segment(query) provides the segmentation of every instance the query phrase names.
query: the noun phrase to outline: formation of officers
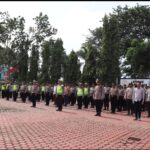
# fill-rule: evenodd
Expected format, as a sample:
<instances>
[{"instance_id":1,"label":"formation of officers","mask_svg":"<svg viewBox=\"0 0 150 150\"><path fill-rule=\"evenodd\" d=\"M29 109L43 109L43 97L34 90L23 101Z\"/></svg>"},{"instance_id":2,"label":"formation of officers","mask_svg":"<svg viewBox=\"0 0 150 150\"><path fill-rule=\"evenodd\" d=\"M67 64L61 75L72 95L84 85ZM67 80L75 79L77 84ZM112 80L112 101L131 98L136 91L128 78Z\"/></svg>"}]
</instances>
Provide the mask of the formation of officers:
<instances>
[{"instance_id":1,"label":"formation of officers","mask_svg":"<svg viewBox=\"0 0 150 150\"><path fill-rule=\"evenodd\" d=\"M2 98L6 98L6 101L13 97L13 101L17 101L17 97L18 99L19 95L23 103L25 103L27 99L32 102L32 106L30 107L36 107L36 102L41 100L45 101L45 105L48 106L50 105L50 101L54 102L54 103L58 109L56 110L58 111L62 111L63 106L65 106L69 105L73 106L77 103L77 109L82 109L83 106L86 110L87 109L89 108L87 107L96 108L96 112L95 116L101 116L102 109L103 109L107 111L111 111L111 113L115 113L116 111L120 112L122 111L126 111L127 115L131 115L135 114L135 120L140 120L141 118L141 111L147 111L148 116L146 117L150 117L150 86L144 85L143 86L140 82L136 84L122 85L124 86L112 84L111 86L104 85L98 80L97 79L96 83L89 86L87 83L83 83L85 84L79 83L77 86L72 84L64 84L64 86L62 80L58 80L58 83L53 85L48 82L45 84L39 85L39 83L38 82L34 80L33 83L25 84L24 82L19 86L16 82L12 83L5 83L1 85L2 97Z\"/></svg>"}]
</instances>

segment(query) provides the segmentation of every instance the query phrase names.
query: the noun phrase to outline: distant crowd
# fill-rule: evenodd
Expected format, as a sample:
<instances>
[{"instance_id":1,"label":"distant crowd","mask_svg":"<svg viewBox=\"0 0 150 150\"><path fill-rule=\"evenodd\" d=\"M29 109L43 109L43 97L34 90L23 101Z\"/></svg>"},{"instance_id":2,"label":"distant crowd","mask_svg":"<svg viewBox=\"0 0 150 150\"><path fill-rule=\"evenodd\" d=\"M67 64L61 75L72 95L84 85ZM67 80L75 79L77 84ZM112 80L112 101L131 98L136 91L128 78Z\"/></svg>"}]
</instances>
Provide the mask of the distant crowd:
<instances>
[{"instance_id":1,"label":"distant crowd","mask_svg":"<svg viewBox=\"0 0 150 150\"><path fill-rule=\"evenodd\" d=\"M101 113L103 110L110 111L113 113L124 111L127 112L127 115L134 115L136 120L141 120L141 111L147 111L147 117L150 117L150 86L144 85L139 82L135 84L131 83L127 85L117 85L113 83L112 86L104 85L99 81L97 79L96 84L89 85L88 83L79 83L78 85L70 84L65 84L59 79L58 83L53 85L48 82L44 84L44 83L40 85L36 80L27 84L23 81L21 85L19 85L15 82L13 83L9 82L1 84L1 92L2 98L8 100L8 102L11 97L15 102L19 97L25 104L27 99L32 103L32 107L36 107L36 102L41 101L45 101L45 106L49 106L52 101L56 106L58 108L57 111L62 111L63 107L67 107L69 105L73 106L77 103L77 109L81 109L84 107L85 109L92 108L96 108L96 112L95 116L101 116Z\"/></svg>"}]
</instances>

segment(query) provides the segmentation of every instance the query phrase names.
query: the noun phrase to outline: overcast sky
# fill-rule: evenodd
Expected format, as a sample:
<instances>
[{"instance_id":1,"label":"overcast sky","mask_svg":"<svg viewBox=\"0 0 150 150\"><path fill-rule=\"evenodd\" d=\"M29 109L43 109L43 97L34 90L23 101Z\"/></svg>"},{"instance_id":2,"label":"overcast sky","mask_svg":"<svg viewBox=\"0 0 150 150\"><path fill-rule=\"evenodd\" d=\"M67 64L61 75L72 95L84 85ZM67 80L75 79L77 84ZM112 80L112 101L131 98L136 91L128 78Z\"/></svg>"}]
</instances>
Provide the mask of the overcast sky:
<instances>
[{"instance_id":1,"label":"overcast sky","mask_svg":"<svg viewBox=\"0 0 150 150\"><path fill-rule=\"evenodd\" d=\"M72 49L76 51L80 49L81 45L85 40L87 35L89 35L89 33L88 29L94 29L102 25L100 21L105 14L109 14L114 10L111 8L115 8L119 5L123 6L127 5L130 6L134 6L138 3L141 5L149 5L150 3L150 2L133 1L129 1L125 2L125 1L120 2L114 1L103 2L99 1L95 2L94 1L84 2L66 2L68 1L60 2L49 2L45 1L22 2L24 1L16 2L2 2L1 0L0 5L0 10L1 12L8 11L11 17L16 17L20 15L21 16L25 18L26 22L26 26L27 28L34 25L34 23L32 19L36 16L41 12L48 15L51 25L57 29L58 29L57 35L54 38L61 37L64 43L64 47L66 51L68 55Z\"/></svg>"}]
</instances>

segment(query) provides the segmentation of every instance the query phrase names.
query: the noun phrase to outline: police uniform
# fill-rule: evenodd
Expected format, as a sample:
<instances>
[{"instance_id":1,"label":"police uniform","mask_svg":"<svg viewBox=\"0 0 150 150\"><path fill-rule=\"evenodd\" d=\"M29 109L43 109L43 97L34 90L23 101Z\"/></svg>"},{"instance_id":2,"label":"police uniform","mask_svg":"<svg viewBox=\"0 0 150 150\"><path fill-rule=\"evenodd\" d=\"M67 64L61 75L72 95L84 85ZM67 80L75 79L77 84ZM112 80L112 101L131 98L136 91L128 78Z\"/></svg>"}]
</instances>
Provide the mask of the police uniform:
<instances>
[{"instance_id":1,"label":"police uniform","mask_svg":"<svg viewBox=\"0 0 150 150\"><path fill-rule=\"evenodd\" d=\"M83 89L81 86L81 85L80 83L78 88L77 86L77 99L78 105L78 109L82 109L83 97L84 94Z\"/></svg>"},{"instance_id":2,"label":"police uniform","mask_svg":"<svg viewBox=\"0 0 150 150\"><path fill-rule=\"evenodd\" d=\"M62 111L63 99L63 85L62 87L61 83L59 83L56 88L56 95L57 107L58 107L57 111Z\"/></svg>"},{"instance_id":3,"label":"police uniform","mask_svg":"<svg viewBox=\"0 0 150 150\"><path fill-rule=\"evenodd\" d=\"M115 86L113 86L110 90L110 95L111 105L111 109L112 113L115 113L117 105L117 100L118 92L118 88Z\"/></svg>"},{"instance_id":4,"label":"police uniform","mask_svg":"<svg viewBox=\"0 0 150 150\"><path fill-rule=\"evenodd\" d=\"M41 88L41 94L43 102L45 99L45 86L43 84Z\"/></svg>"},{"instance_id":5,"label":"police uniform","mask_svg":"<svg viewBox=\"0 0 150 150\"><path fill-rule=\"evenodd\" d=\"M10 86L9 82L6 86L6 99L9 100L10 94L9 90L10 92Z\"/></svg>"},{"instance_id":6,"label":"police uniform","mask_svg":"<svg viewBox=\"0 0 150 150\"><path fill-rule=\"evenodd\" d=\"M23 103L27 102L26 101L26 92L27 88L26 90L26 85L22 84L20 88L20 96L22 100Z\"/></svg>"},{"instance_id":7,"label":"police uniform","mask_svg":"<svg viewBox=\"0 0 150 150\"><path fill-rule=\"evenodd\" d=\"M18 96L18 87L16 83L14 83L13 86L13 100L16 101Z\"/></svg>"},{"instance_id":8,"label":"police uniform","mask_svg":"<svg viewBox=\"0 0 150 150\"><path fill-rule=\"evenodd\" d=\"M84 93L84 108L88 108L89 102L89 88L88 88L86 83L84 89L83 87Z\"/></svg>"},{"instance_id":9,"label":"police uniform","mask_svg":"<svg viewBox=\"0 0 150 150\"><path fill-rule=\"evenodd\" d=\"M44 105L49 106L50 101L51 97L51 86L48 84L45 88L45 96L46 104Z\"/></svg>"},{"instance_id":10,"label":"police uniform","mask_svg":"<svg viewBox=\"0 0 150 150\"><path fill-rule=\"evenodd\" d=\"M33 101L31 99L31 91L32 87L30 82L29 85L27 87L27 96L29 101Z\"/></svg>"},{"instance_id":11,"label":"police uniform","mask_svg":"<svg viewBox=\"0 0 150 150\"><path fill-rule=\"evenodd\" d=\"M2 98L5 98L6 96L6 84L2 84L1 86L2 94Z\"/></svg>"},{"instance_id":12,"label":"police uniform","mask_svg":"<svg viewBox=\"0 0 150 150\"><path fill-rule=\"evenodd\" d=\"M34 81L32 86L31 93L32 106L30 107L36 107L37 96L38 92L38 85L36 81Z\"/></svg>"}]
</instances>

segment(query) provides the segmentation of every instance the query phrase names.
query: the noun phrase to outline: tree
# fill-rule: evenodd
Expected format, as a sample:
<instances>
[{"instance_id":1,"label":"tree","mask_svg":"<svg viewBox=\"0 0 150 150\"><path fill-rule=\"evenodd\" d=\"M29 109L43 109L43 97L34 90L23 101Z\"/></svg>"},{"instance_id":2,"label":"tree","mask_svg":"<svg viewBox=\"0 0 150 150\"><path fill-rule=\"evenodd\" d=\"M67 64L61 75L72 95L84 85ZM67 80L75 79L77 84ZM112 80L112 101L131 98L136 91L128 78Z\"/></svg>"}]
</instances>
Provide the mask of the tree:
<instances>
[{"instance_id":1,"label":"tree","mask_svg":"<svg viewBox=\"0 0 150 150\"><path fill-rule=\"evenodd\" d=\"M130 74L131 72L131 77L136 78L145 78L149 77L150 73L150 64L149 60L150 56L150 41L146 42L142 40L139 40L135 39L133 40L132 41L131 46L132 47L128 48L127 53L126 55L128 64L130 64L129 69L131 71Z\"/></svg>"},{"instance_id":2,"label":"tree","mask_svg":"<svg viewBox=\"0 0 150 150\"><path fill-rule=\"evenodd\" d=\"M94 83L96 79L96 56L95 52L96 53L94 48L92 47L92 43L89 42L84 45L85 46L84 49L86 49L87 53L85 59L85 64L83 69L82 80L82 81L87 82Z\"/></svg>"},{"instance_id":3,"label":"tree","mask_svg":"<svg viewBox=\"0 0 150 150\"><path fill-rule=\"evenodd\" d=\"M106 14L105 17L103 19L103 32L102 49L101 53L102 57L101 71L101 75L100 77L103 82L110 84L113 82L115 83L116 81L116 79L119 75L119 41L118 43L119 39L118 23L116 17L113 15L112 14L109 18Z\"/></svg>"},{"instance_id":4,"label":"tree","mask_svg":"<svg viewBox=\"0 0 150 150\"><path fill-rule=\"evenodd\" d=\"M48 40L50 41L45 41L42 46L42 50L41 54L42 60L41 75L41 82L45 82L50 81L50 73L51 75L50 70L50 62L52 57L50 56L52 56L52 52L54 47L54 40L52 39Z\"/></svg>"},{"instance_id":5,"label":"tree","mask_svg":"<svg viewBox=\"0 0 150 150\"><path fill-rule=\"evenodd\" d=\"M131 46L131 41L134 39L150 39L150 25L149 27L150 21L150 6L146 5L145 6L141 6L138 4L134 7L130 8L127 6L126 5L123 9L121 6L119 6L115 9L114 10L113 14L116 15L119 27L120 37L120 45L121 55L125 55L127 50L127 48Z\"/></svg>"},{"instance_id":6,"label":"tree","mask_svg":"<svg viewBox=\"0 0 150 150\"><path fill-rule=\"evenodd\" d=\"M24 32L25 24L24 26L25 20L23 17L18 17L17 19L16 17L17 27L17 31L15 36L12 42L12 44L11 48L14 50L15 54L16 61L15 62L13 65L13 67L17 67L18 71L18 80L21 81L25 81L27 80L28 68L28 59L29 45L31 44L31 40L30 42L28 34Z\"/></svg>"},{"instance_id":7,"label":"tree","mask_svg":"<svg viewBox=\"0 0 150 150\"><path fill-rule=\"evenodd\" d=\"M32 19L36 21L35 22L36 27L34 28L35 27L30 27L30 33L32 33L31 39L32 39L31 51L34 51L32 52L31 53L30 69L29 78L31 78L33 81L33 76L36 80L38 78L38 74L40 74L39 72L39 68L38 64L40 63L39 60L41 46L46 38L51 38L51 36L56 34L57 30L51 26L50 21L49 23L49 19L47 15L44 15L41 13L36 17ZM32 66L36 65L36 67L34 67ZM35 62L34 63L34 64L31 63ZM34 73L34 77L33 75Z\"/></svg>"},{"instance_id":8,"label":"tree","mask_svg":"<svg viewBox=\"0 0 150 150\"><path fill-rule=\"evenodd\" d=\"M80 71L80 63L78 59L77 54L72 50L68 57L66 57L66 61L64 69L64 81L67 83L75 83L79 81L80 79L81 72Z\"/></svg>"},{"instance_id":9,"label":"tree","mask_svg":"<svg viewBox=\"0 0 150 150\"><path fill-rule=\"evenodd\" d=\"M51 50L50 63L50 80L52 83L56 83L61 76L62 78L63 74L63 67L64 61L63 57L65 54L63 46L63 42L62 39L58 38L54 43L54 45Z\"/></svg>"}]
</instances>

